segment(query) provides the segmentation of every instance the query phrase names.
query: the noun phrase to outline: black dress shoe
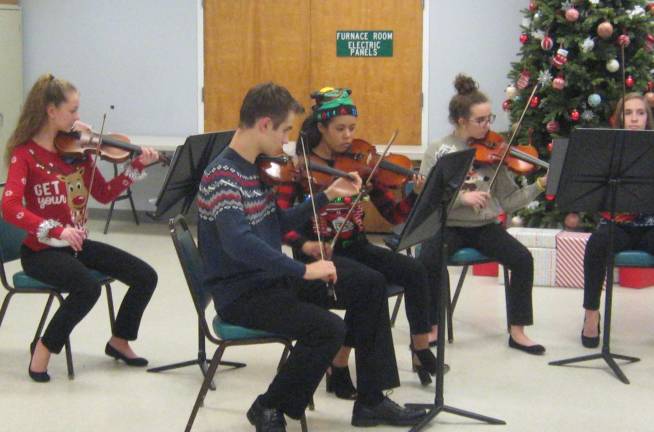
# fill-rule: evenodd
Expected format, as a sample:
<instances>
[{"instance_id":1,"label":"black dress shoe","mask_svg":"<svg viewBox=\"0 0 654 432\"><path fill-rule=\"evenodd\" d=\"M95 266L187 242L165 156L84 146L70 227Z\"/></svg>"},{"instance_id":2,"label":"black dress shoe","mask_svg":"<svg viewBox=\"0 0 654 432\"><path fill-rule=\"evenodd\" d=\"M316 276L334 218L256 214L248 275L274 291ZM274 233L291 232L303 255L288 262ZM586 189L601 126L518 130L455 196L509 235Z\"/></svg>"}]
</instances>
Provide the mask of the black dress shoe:
<instances>
[{"instance_id":1,"label":"black dress shoe","mask_svg":"<svg viewBox=\"0 0 654 432\"><path fill-rule=\"evenodd\" d=\"M348 367L336 367L332 365L331 368L331 372L327 372L326 377L326 391L329 393L334 393L338 398L348 400L356 400L357 396L357 391L352 382L349 369Z\"/></svg>"},{"instance_id":2,"label":"black dress shoe","mask_svg":"<svg viewBox=\"0 0 654 432\"><path fill-rule=\"evenodd\" d=\"M256 428L256 432L286 432L286 421L282 412L276 409L264 408L259 402L258 397L247 412L247 417L250 423Z\"/></svg>"},{"instance_id":3,"label":"black dress shoe","mask_svg":"<svg viewBox=\"0 0 654 432\"><path fill-rule=\"evenodd\" d=\"M598 319L597 330L598 328L598 336L591 337L583 335L583 329L582 327L581 337L581 341L583 346L587 348L596 348L599 346L600 340L600 324L601 316L599 321ZM585 324L585 320L584 318L584 322Z\"/></svg>"},{"instance_id":4,"label":"black dress shoe","mask_svg":"<svg viewBox=\"0 0 654 432\"><path fill-rule=\"evenodd\" d=\"M537 355L541 355L545 353L545 347L539 344L528 346L517 343L510 335L508 343L509 347L520 350L527 353Z\"/></svg>"},{"instance_id":5,"label":"black dress shoe","mask_svg":"<svg viewBox=\"0 0 654 432\"><path fill-rule=\"evenodd\" d=\"M386 396L380 403L375 406L369 407L358 401L354 403L351 425L359 427L366 427L380 425L380 424L398 426L411 426L420 422L426 414L425 410L420 410L403 407L394 402Z\"/></svg>"},{"instance_id":6,"label":"black dress shoe","mask_svg":"<svg viewBox=\"0 0 654 432\"><path fill-rule=\"evenodd\" d=\"M123 360L128 366L143 367L148 366L148 360L141 357L129 358L108 343L107 342L105 349L105 354L117 360Z\"/></svg>"}]
</instances>

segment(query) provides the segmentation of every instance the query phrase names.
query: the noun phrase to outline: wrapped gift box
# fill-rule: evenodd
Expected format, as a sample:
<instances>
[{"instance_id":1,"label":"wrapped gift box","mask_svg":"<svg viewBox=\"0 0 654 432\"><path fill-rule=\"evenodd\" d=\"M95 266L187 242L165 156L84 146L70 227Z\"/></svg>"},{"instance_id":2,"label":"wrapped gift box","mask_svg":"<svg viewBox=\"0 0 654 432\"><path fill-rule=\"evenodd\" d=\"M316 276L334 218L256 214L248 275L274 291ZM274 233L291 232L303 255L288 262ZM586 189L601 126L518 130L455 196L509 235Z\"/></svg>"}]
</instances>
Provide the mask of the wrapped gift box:
<instances>
[{"instance_id":1,"label":"wrapped gift box","mask_svg":"<svg viewBox=\"0 0 654 432\"><path fill-rule=\"evenodd\" d=\"M584 282L584 276L583 263L585 248L588 240L591 234L589 233L569 232L563 231L556 235L556 274L555 283L557 287L562 287L583 288Z\"/></svg>"},{"instance_id":2,"label":"wrapped gift box","mask_svg":"<svg viewBox=\"0 0 654 432\"><path fill-rule=\"evenodd\" d=\"M512 227L506 231L528 248L539 248L556 249L556 235L562 231L558 229L530 228L518 227Z\"/></svg>"},{"instance_id":3,"label":"wrapped gift box","mask_svg":"<svg viewBox=\"0 0 654 432\"><path fill-rule=\"evenodd\" d=\"M534 286L554 286L555 282L556 268L556 261L557 253L556 249L546 248L528 248L534 259ZM504 285L504 273L503 271L499 273L499 283Z\"/></svg>"}]
</instances>

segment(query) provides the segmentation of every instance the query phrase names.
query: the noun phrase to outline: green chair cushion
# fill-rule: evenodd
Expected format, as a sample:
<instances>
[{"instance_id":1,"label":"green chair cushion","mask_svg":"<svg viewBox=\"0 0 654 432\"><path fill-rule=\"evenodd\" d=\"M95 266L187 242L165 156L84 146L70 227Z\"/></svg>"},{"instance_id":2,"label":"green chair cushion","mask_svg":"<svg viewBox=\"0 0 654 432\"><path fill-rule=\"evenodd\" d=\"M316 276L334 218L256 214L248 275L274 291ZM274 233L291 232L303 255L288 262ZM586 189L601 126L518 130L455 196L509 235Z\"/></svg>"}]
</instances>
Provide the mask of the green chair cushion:
<instances>
[{"instance_id":1,"label":"green chair cushion","mask_svg":"<svg viewBox=\"0 0 654 432\"><path fill-rule=\"evenodd\" d=\"M27 275L26 275L24 271L21 271L14 274L12 278L14 287L17 289L53 289L53 287ZM103 283L110 282L113 280L99 271L92 270L92 275L99 281ZM61 292L66 292L66 289L62 289Z\"/></svg>"},{"instance_id":2,"label":"green chair cushion","mask_svg":"<svg viewBox=\"0 0 654 432\"><path fill-rule=\"evenodd\" d=\"M632 250L617 253L615 259L615 266L622 267L654 267L654 256L644 251Z\"/></svg>"},{"instance_id":3,"label":"green chair cushion","mask_svg":"<svg viewBox=\"0 0 654 432\"><path fill-rule=\"evenodd\" d=\"M261 330L256 330L235 325L224 322L218 315L213 320L213 327L216 334L223 340L235 340L250 339L272 337L278 337L280 336Z\"/></svg>"},{"instance_id":4,"label":"green chair cushion","mask_svg":"<svg viewBox=\"0 0 654 432\"><path fill-rule=\"evenodd\" d=\"M480 253L477 249L471 248L463 248L458 250L449 258L448 265L467 265L472 264L483 263L492 261L491 259Z\"/></svg>"}]
</instances>

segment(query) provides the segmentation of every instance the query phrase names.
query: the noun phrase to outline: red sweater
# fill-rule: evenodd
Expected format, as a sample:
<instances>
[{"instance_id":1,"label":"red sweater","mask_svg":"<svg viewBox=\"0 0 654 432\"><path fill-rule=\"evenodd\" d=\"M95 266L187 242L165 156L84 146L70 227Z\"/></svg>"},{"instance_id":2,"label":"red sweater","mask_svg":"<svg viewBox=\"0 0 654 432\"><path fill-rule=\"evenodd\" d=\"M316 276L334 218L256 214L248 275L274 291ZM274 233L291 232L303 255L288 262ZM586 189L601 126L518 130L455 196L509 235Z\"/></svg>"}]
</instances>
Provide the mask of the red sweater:
<instances>
[{"instance_id":1,"label":"red sweater","mask_svg":"<svg viewBox=\"0 0 654 432\"><path fill-rule=\"evenodd\" d=\"M88 200L88 188L93 170L93 158L88 157L71 164L63 160L58 153L48 151L31 140L15 148L11 158L7 180L2 200L2 213L4 220L25 230L28 234L24 242L31 250L41 250L51 246L61 247L69 244L59 238L66 226L84 227L86 223L84 210ZM143 164L136 158L123 173L108 182L104 179L99 170L95 170L91 194L99 203L108 203L114 200L136 180L142 176Z\"/></svg>"}]
</instances>

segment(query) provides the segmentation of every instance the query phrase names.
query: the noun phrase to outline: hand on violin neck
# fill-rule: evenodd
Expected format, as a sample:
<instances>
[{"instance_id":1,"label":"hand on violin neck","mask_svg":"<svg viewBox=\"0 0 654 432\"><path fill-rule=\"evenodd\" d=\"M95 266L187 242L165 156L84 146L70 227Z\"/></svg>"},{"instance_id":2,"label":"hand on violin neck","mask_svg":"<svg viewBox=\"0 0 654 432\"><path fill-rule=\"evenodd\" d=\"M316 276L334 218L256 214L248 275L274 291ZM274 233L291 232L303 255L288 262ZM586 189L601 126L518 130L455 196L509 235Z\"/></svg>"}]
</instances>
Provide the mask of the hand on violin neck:
<instances>
[{"instance_id":1,"label":"hand on violin neck","mask_svg":"<svg viewBox=\"0 0 654 432\"><path fill-rule=\"evenodd\" d=\"M333 262L324 260L320 260L306 265L305 273L303 277L306 280L315 280L320 279L325 281L330 282L336 283L337 279L336 268Z\"/></svg>"},{"instance_id":2,"label":"hand on violin neck","mask_svg":"<svg viewBox=\"0 0 654 432\"><path fill-rule=\"evenodd\" d=\"M423 175L417 174L416 173L413 177L412 181L414 182L413 191L417 194L421 193L424 187L426 179Z\"/></svg>"},{"instance_id":3,"label":"hand on violin neck","mask_svg":"<svg viewBox=\"0 0 654 432\"><path fill-rule=\"evenodd\" d=\"M332 249L330 245L325 243L322 244L322 256L321 253L321 243L317 241L306 241L302 246L301 250L304 254L313 258L319 260L323 257L328 260L331 259L332 253Z\"/></svg>"},{"instance_id":4,"label":"hand on violin neck","mask_svg":"<svg viewBox=\"0 0 654 432\"><path fill-rule=\"evenodd\" d=\"M145 167L156 162L160 159L160 155L157 151L150 147L141 147L141 154L138 159Z\"/></svg>"},{"instance_id":5,"label":"hand on violin neck","mask_svg":"<svg viewBox=\"0 0 654 432\"><path fill-rule=\"evenodd\" d=\"M324 191L330 201L334 199L334 198L351 196L359 193L362 185L362 180L357 172L349 172L350 176L356 180L352 181L345 177L338 178Z\"/></svg>"},{"instance_id":6,"label":"hand on violin neck","mask_svg":"<svg viewBox=\"0 0 654 432\"><path fill-rule=\"evenodd\" d=\"M466 191L461 194L461 202L465 205L471 207L476 210L480 210L488 205L490 199L490 195L488 192L476 191Z\"/></svg>"}]
</instances>

